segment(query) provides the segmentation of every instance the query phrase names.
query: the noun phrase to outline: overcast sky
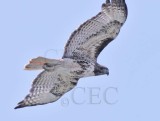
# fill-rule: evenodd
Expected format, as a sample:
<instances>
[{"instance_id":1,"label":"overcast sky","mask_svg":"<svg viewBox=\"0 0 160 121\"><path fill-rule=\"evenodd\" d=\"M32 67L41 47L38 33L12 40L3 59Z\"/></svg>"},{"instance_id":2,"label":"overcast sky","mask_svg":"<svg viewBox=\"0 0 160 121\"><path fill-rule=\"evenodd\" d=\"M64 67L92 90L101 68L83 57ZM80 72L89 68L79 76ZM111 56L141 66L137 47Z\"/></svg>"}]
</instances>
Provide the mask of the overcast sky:
<instances>
[{"instance_id":1,"label":"overcast sky","mask_svg":"<svg viewBox=\"0 0 160 121\"><path fill-rule=\"evenodd\" d=\"M128 7L128 18L121 31L118 37L105 48L98 58L99 63L108 67L110 71L110 76L103 75L105 76L90 77L81 79L75 89L69 92L56 102L50 104L14 110L14 107L28 94L32 81L40 71L24 71L23 68L26 63L32 58L39 56L43 56L53 58L59 58L62 56L64 46L70 35L77 27L85 21L98 13L101 9L101 4L106 0L66 0L62 1L58 0L0 0L0 36L1 78L1 86L0 91L1 95L0 102L0 121L57 121L111 121L160 121L159 111L160 113L160 42L159 37L160 33L159 29L160 25L160 1L158 0L151 1L141 0L126 0Z\"/></svg>"}]
</instances>

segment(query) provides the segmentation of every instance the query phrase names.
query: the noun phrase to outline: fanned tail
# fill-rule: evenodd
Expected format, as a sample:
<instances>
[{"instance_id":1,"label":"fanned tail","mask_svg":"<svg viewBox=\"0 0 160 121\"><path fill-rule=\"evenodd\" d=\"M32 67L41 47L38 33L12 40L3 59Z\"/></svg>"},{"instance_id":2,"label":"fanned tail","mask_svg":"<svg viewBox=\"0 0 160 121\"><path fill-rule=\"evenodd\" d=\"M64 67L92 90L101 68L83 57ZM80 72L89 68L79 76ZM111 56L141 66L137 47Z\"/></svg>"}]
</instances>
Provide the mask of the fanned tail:
<instances>
[{"instance_id":1,"label":"fanned tail","mask_svg":"<svg viewBox=\"0 0 160 121\"><path fill-rule=\"evenodd\" d=\"M50 59L42 57L36 57L38 58L34 58L29 61L29 64L25 65L24 69L27 70L39 70L43 69L43 65L46 63L53 63L53 59Z\"/></svg>"}]
</instances>

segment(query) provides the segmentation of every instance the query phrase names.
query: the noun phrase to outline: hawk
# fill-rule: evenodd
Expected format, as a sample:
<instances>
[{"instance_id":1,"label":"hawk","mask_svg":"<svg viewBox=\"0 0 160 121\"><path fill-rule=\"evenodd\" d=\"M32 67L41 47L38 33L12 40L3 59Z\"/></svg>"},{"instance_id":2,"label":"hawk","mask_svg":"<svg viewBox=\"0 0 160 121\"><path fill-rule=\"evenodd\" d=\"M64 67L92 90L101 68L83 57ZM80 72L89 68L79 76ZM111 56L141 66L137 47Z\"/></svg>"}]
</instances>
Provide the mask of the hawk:
<instances>
[{"instance_id":1,"label":"hawk","mask_svg":"<svg viewBox=\"0 0 160 121\"><path fill-rule=\"evenodd\" d=\"M95 16L88 20L86 22L79 26L79 28L72 33L65 47L64 55L63 55L62 59L50 59L43 57L38 57L31 60L25 67L26 70L34 70L41 69L43 70L34 80L29 94L25 97L23 101L19 102L15 109L24 107L29 106L41 105L57 101L60 97L70 90L74 88L77 84L79 79L85 77L104 75L106 74L109 75L109 70L108 68L97 63L97 57L101 52L110 42L116 38L119 33L122 26L125 22L127 18L127 8L125 0L106 0L106 2L102 4L102 8L100 12Z\"/></svg>"}]
</instances>

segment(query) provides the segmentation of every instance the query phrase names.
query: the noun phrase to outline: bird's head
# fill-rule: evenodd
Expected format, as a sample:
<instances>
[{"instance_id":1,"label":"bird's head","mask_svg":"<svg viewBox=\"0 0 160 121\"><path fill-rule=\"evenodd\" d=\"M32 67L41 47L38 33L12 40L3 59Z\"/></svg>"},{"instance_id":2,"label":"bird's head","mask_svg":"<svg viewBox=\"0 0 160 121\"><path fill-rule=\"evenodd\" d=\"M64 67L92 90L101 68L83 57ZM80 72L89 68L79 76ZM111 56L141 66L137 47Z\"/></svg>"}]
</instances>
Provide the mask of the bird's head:
<instances>
[{"instance_id":1,"label":"bird's head","mask_svg":"<svg viewBox=\"0 0 160 121\"><path fill-rule=\"evenodd\" d=\"M107 67L97 64L96 65L94 70L95 76L101 75L105 75L105 74L109 75L109 69Z\"/></svg>"}]
</instances>

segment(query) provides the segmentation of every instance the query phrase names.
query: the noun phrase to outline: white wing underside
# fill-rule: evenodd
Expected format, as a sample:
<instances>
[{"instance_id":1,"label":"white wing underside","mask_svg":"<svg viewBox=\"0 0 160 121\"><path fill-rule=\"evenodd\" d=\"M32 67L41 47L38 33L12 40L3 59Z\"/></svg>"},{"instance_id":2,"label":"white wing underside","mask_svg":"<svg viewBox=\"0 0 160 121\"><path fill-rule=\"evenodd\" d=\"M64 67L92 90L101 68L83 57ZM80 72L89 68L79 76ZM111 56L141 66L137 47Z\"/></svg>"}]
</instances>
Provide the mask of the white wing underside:
<instances>
[{"instance_id":1,"label":"white wing underside","mask_svg":"<svg viewBox=\"0 0 160 121\"><path fill-rule=\"evenodd\" d=\"M27 106L41 105L44 104L48 103L53 102L59 99L62 95L70 90L76 85L77 79L72 79L65 75L60 72L56 71L55 72L51 71L42 71L33 82L32 87L29 94L26 96L24 100L20 102L16 108L21 108Z\"/></svg>"},{"instance_id":2,"label":"white wing underside","mask_svg":"<svg viewBox=\"0 0 160 121\"><path fill-rule=\"evenodd\" d=\"M63 57L64 58L86 58L93 59L95 62L99 54L104 48L104 47L108 45L108 43L114 39L115 39L119 32L121 27L125 21L127 17L127 10L126 5L124 0L112 0L112 2L111 2L108 0L105 2L107 3L102 5L102 11L94 17L90 19L80 26L77 30L73 32L67 43L65 47L65 51Z\"/></svg>"}]
</instances>

